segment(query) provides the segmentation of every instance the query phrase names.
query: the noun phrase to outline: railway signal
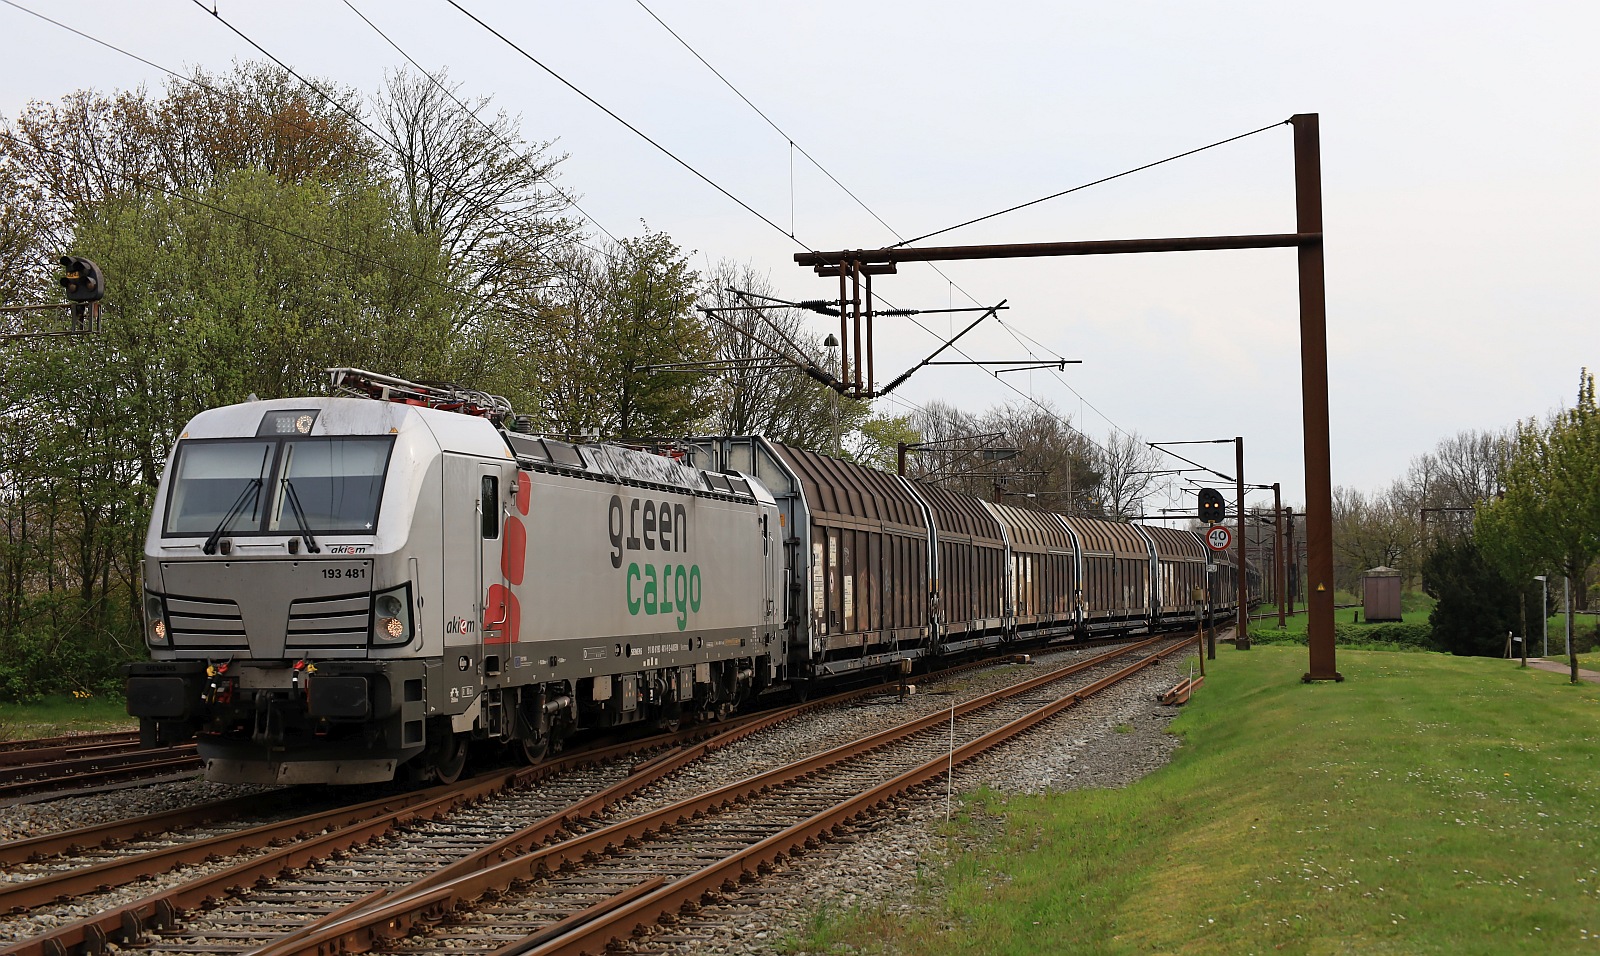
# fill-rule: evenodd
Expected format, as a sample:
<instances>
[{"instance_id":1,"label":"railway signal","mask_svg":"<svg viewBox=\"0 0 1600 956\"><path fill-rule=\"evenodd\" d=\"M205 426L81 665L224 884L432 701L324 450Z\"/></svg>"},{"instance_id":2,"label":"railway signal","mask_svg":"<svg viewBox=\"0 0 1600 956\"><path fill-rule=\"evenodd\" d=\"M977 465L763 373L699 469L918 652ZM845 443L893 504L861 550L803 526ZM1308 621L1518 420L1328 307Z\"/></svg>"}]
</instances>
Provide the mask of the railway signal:
<instances>
[{"instance_id":1,"label":"railway signal","mask_svg":"<svg viewBox=\"0 0 1600 956\"><path fill-rule=\"evenodd\" d=\"M1212 525L1226 520L1226 510L1225 501L1219 490L1212 488L1201 488L1198 494L1198 519Z\"/></svg>"},{"instance_id":2,"label":"railway signal","mask_svg":"<svg viewBox=\"0 0 1600 956\"><path fill-rule=\"evenodd\" d=\"M0 332L0 342L40 336L61 336L98 332L101 312L100 302L104 297L105 283L102 271L93 261L78 256L62 255L58 261L64 273L57 279L64 292L67 302L23 305L0 305L0 315L36 311L68 310L70 315L70 329L63 331L12 331L8 328Z\"/></svg>"},{"instance_id":3,"label":"railway signal","mask_svg":"<svg viewBox=\"0 0 1600 956\"><path fill-rule=\"evenodd\" d=\"M81 257L62 255L59 261L65 274L58 281L65 291L66 297L71 303L88 303L100 301L104 295L104 280L100 268L92 261Z\"/></svg>"}]
</instances>

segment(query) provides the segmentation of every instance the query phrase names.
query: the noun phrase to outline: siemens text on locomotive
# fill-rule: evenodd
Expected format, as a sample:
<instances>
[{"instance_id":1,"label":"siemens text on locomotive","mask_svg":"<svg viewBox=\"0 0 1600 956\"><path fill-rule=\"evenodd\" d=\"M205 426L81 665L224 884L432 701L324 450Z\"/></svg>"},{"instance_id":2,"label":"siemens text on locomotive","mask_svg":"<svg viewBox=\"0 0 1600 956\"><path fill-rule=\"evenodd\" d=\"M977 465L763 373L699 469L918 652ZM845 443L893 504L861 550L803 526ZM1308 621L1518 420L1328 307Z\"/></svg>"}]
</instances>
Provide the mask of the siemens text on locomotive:
<instances>
[{"instance_id":1,"label":"siemens text on locomotive","mask_svg":"<svg viewBox=\"0 0 1600 956\"><path fill-rule=\"evenodd\" d=\"M332 372L337 390L356 395L252 402L202 412L182 431L161 481L145 546L145 636L152 660L129 666L128 704L149 746L196 738L209 779L226 782L339 783L455 778L473 742L497 742L538 760L576 730L718 717L769 690L1025 642L1193 623L1197 588L1217 597L1209 612L1228 613L1236 568L1190 532L1066 516L998 504L750 436L695 439L663 455L606 444L575 444L518 433L504 404L483 394L344 369Z\"/></svg>"}]
</instances>

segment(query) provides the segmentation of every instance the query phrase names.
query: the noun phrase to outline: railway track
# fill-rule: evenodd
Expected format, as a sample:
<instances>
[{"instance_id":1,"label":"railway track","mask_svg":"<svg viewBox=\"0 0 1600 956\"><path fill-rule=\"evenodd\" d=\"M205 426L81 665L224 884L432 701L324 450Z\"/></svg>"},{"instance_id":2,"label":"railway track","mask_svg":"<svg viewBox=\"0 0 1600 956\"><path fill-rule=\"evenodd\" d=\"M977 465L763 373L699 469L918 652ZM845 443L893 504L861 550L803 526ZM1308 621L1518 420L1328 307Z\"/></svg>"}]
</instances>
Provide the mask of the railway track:
<instances>
[{"instance_id":1,"label":"railway track","mask_svg":"<svg viewBox=\"0 0 1600 956\"><path fill-rule=\"evenodd\" d=\"M25 798L39 799L68 792L103 788L193 772L201 766L193 743L167 748L141 749L138 732L108 732L7 742L0 745L0 803L17 802Z\"/></svg>"},{"instance_id":2,"label":"railway track","mask_svg":"<svg viewBox=\"0 0 1600 956\"><path fill-rule=\"evenodd\" d=\"M166 873L146 897L28 937L0 953L104 952L111 944L153 952L343 952L382 946L408 951L406 936L447 914L460 921L462 938L420 935L417 950L448 943L454 952L489 952L536 937L546 940L581 924L617 935L613 914L649 913L646 924L706 893L704 872L715 858L737 868L727 880L758 872L764 864L751 855L792 853L793 819L823 820L851 794L874 793L887 781L909 776L950 748L946 710L926 718L899 744L880 734L746 781L635 813L636 795L710 752L790 717L802 707L745 720L728 732L692 745L684 733L670 750L659 743L627 745L454 786L323 810L319 815L207 831L208 821L252 820L272 805L272 793L173 814L0 846L0 859L27 879L0 885L0 909L29 910L65 896L95 910L94 891L150 873ZM999 698L955 706L958 763L971 742L1048 702L1075 701L1087 690L1049 691L1090 665L1082 664ZM539 902L519 897L514 914L490 898L528 880L539 881ZM880 686L810 703L805 710L884 690ZM0 927L0 934L20 938L30 931L25 918ZM184 869L218 857L231 860L199 874ZM74 853L72 862L59 859L72 846L102 847L98 854ZM551 951L573 952L605 945L586 942ZM814 840L836 822L800 840Z\"/></svg>"},{"instance_id":3,"label":"railway track","mask_svg":"<svg viewBox=\"0 0 1600 956\"><path fill-rule=\"evenodd\" d=\"M35 753L61 748L89 747L107 745L137 744L139 736L137 731L106 731L90 733L65 735L40 738L29 738L0 741L0 766L29 761Z\"/></svg>"}]
</instances>

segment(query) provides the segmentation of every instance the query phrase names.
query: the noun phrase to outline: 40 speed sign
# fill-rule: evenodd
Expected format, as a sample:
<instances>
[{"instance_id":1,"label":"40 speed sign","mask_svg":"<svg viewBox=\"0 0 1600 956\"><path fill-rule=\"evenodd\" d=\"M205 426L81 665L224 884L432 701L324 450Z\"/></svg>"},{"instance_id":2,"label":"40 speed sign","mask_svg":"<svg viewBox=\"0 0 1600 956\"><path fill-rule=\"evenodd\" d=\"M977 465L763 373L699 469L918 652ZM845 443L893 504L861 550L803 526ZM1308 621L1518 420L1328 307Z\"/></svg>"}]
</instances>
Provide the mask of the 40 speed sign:
<instances>
[{"instance_id":1,"label":"40 speed sign","mask_svg":"<svg viewBox=\"0 0 1600 956\"><path fill-rule=\"evenodd\" d=\"M1206 542L1209 548L1215 551L1225 551L1231 543L1231 535L1228 529L1222 525L1214 525L1206 532Z\"/></svg>"}]
</instances>

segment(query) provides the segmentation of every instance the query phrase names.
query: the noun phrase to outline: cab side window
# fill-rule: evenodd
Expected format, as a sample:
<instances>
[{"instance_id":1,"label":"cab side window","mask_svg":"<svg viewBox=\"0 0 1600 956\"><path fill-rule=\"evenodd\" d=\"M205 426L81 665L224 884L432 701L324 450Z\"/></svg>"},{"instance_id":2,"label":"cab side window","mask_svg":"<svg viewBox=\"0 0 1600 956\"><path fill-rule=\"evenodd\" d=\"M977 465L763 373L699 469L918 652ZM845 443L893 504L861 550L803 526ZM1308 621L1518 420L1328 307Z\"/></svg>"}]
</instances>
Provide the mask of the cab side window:
<instances>
[{"instance_id":1,"label":"cab side window","mask_svg":"<svg viewBox=\"0 0 1600 956\"><path fill-rule=\"evenodd\" d=\"M498 491L498 476L484 475L482 481L480 502L481 524L481 534L484 539L494 539L500 536L500 511Z\"/></svg>"}]
</instances>

